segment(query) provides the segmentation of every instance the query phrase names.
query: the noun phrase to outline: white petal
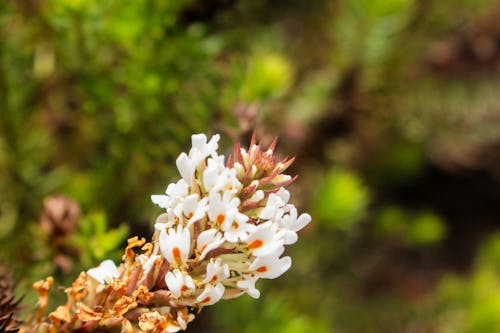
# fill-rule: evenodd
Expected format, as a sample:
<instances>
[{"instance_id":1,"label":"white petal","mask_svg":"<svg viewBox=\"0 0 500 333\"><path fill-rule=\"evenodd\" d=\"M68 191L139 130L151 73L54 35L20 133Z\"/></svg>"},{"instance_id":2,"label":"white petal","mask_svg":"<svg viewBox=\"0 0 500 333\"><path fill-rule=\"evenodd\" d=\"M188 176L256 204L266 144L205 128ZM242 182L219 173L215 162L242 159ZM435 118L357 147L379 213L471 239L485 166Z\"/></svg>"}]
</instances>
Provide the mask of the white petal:
<instances>
[{"instance_id":1,"label":"white petal","mask_svg":"<svg viewBox=\"0 0 500 333\"><path fill-rule=\"evenodd\" d=\"M170 198L168 196L164 195L151 195L151 198L152 202L162 208L167 208L170 202Z\"/></svg>"},{"instance_id":2,"label":"white petal","mask_svg":"<svg viewBox=\"0 0 500 333\"><path fill-rule=\"evenodd\" d=\"M108 259L109 260L104 260L100 265L94 268L89 269L86 273L100 283L104 284L108 278L109 279L115 278L119 276L119 271L118 273L117 267L113 261Z\"/></svg>"},{"instance_id":3,"label":"white petal","mask_svg":"<svg viewBox=\"0 0 500 333\"><path fill-rule=\"evenodd\" d=\"M177 167L181 176L187 183L188 184L192 184L194 175L194 169L193 163L185 153L181 153L177 159L176 162Z\"/></svg>"},{"instance_id":4,"label":"white petal","mask_svg":"<svg viewBox=\"0 0 500 333\"><path fill-rule=\"evenodd\" d=\"M312 219L310 215L306 213L304 213L300 215L296 222L296 226L294 231L298 231L300 230L310 223Z\"/></svg>"}]
</instances>

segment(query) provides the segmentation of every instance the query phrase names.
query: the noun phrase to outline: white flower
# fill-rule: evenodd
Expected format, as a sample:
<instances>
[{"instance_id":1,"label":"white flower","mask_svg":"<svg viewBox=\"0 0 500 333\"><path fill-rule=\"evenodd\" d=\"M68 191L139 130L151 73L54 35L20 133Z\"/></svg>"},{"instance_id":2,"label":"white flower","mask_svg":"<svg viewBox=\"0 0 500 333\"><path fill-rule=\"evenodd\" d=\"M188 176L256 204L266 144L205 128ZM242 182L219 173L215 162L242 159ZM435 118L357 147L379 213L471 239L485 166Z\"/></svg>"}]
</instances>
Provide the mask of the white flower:
<instances>
[{"instance_id":1,"label":"white flower","mask_svg":"<svg viewBox=\"0 0 500 333\"><path fill-rule=\"evenodd\" d=\"M247 215L238 212L229 226L225 226L224 238L228 241L234 243L238 241L238 239L245 242L248 237L249 232L252 232L255 228L255 226L246 222L250 219Z\"/></svg>"},{"instance_id":2,"label":"white flower","mask_svg":"<svg viewBox=\"0 0 500 333\"><path fill-rule=\"evenodd\" d=\"M279 232L280 236L283 240L286 245L293 244L298 240L297 232L299 231L311 222L311 217L309 214L305 213L302 214L297 218L298 213L295 207L293 207L288 214L283 216L279 223L282 228Z\"/></svg>"},{"instance_id":3,"label":"white flower","mask_svg":"<svg viewBox=\"0 0 500 333\"><path fill-rule=\"evenodd\" d=\"M283 213L283 207L285 206L285 202L283 201L282 197L274 193L271 193L268 197L266 205L261 211L258 216L262 219L275 219L280 217Z\"/></svg>"},{"instance_id":4,"label":"white flower","mask_svg":"<svg viewBox=\"0 0 500 333\"><path fill-rule=\"evenodd\" d=\"M198 236L197 241L197 249L200 253L200 260L203 260L208 253L213 250L219 247L224 241L222 234L215 229L209 229L204 231Z\"/></svg>"},{"instance_id":5,"label":"white flower","mask_svg":"<svg viewBox=\"0 0 500 333\"><path fill-rule=\"evenodd\" d=\"M186 197L182 203L182 213L188 220L187 226L189 226L193 223L201 219L205 216L206 210L208 209L207 205L208 199L206 198L199 200L199 194L193 194Z\"/></svg>"},{"instance_id":6,"label":"white flower","mask_svg":"<svg viewBox=\"0 0 500 333\"><path fill-rule=\"evenodd\" d=\"M117 278L119 274L117 267L113 261L108 259L103 261L98 267L92 268L87 271L87 274L93 278L98 282L102 284L106 283L106 281L110 279Z\"/></svg>"},{"instance_id":7,"label":"white flower","mask_svg":"<svg viewBox=\"0 0 500 333\"><path fill-rule=\"evenodd\" d=\"M288 270L291 266L291 258L287 256L288 257L278 258L283 252L283 248L264 257L257 257L251 265L250 264L249 270L253 272L257 277L269 279L273 279L278 277Z\"/></svg>"},{"instance_id":8,"label":"white flower","mask_svg":"<svg viewBox=\"0 0 500 333\"><path fill-rule=\"evenodd\" d=\"M224 157L225 156L221 155L214 158L209 158L207 161L207 165L203 173L203 184L205 191L209 192L213 190L217 191L223 188L224 184L224 178L219 176L226 170L224 163Z\"/></svg>"},{"instance_id":9,"label":"white flower","mask_svg":"<svg viewBox=\"0 0 500 333\"><path fill-rule=\"evenodd\" d=\"M215 285L210 284L206 284L204 291L197 297L196 301L199 303L204 306L211 305L219 301L222 297L224 293L225 289L223 285L220 282Z\"/></svg>"},{"instance_id":10,"label":"white flower","mask_svg":"<svg viewBox=\"0 0 500 333\"><path fill-rule=\"evenodd\" d=\"M215 156L217 155L218 143L220 136L219 134L214 135L207 143L207 138L205 134L196 134L191 136L192 142L192 147L189 153L189 157L191 158L195 155L200 155L201 159L204 159L210 155Z\"/></svg>"},{"instance_id":11,"label":"white flower","mask_svg":"<svg viewBox=\"0 0 500 333\"><path fill-rule=\"evenodd\" d=\"M247 240L248 248L254 256L260 257L269 255L271 253L283 248L283 240L279 238L277 232L277 228L272 221L269 221L264 223L257 226L254 230L249 236Z\"/></svg>"},{"instance_id":12,"label":"white flower","mask_svg":"<svg viewBox=\"0 0 500 333\"><path fill-rule=\"evenodd\" d=\"M204 280L202 281L205 283L213 283L222 281L226 279L230 276L229 268L227 264L221 265L221 259L219 258L214 261L213 257L208 264L206 270L206 276Z\"/></svg>"},{"instance_id":13,"label":"white flower","mask_svg":"<svg viewBox=\"0 0 500 333\"><path fill-rule=\"evenodd\" d=\"M222 196L217 192L213 191L209 193L209 207L207 212L209 219L217 224L222 230L226 230L230 227L236 216L238 212L238 207L240 203L239 198L233 196L229 191L223 192Z\"/></svg>"},{"instance_id":14,"label":"white flower","mask_svg":"<svg viewBox=\"0 0 500 333\"><path fill-rule=\"evenodd\" d=\"M240 288L246 292L247 294L256 299L260 297L260 292L259 290L255 288L255 284L259 277L250 275L244 275L243 277L244 279L240 281L237 282L237 287Z\"/></svg>"},{"instance_id":15,"label":"white flower","mask_svg":"<svg viewBox=\"0 0 500 333\"><path fill-rule=\"evenodd\" d=\"M189 185L193 184L194 175L197 167L201 160L198 156L191 158L185 153L181 153L176 160L176 165L181 176L185 182Z\"/></svg>"},{"instance_id":16,"label":"white flower","mask_svg":"<svg viewBox=\"0 0 500 333\"><path fill-rule=\"evenodd\" d=\"M175 219L172 217L171 217L169 213L164 213L160 215L159 215L156 220L154 226L155 230L161 231L162 230L167 229L173 226L174 224Z\"/></svg>"},{"instance_id":17,"label":"white flower","mask_svg":"<svg viewBox=\"0 0 500 333\"><path fill-rule=\"evenodd\" d=\"M176 266L182 263L186 263L189 256L191 236L189 231L187 228L183 228L182 225L178 225L177 229L171 228L167 230L163 229L160 233L159 240L160 249L163 255L170 264Z\"/></svg>"},{"instance_id":18,"label":"white flower","mask_svg":"<svg viewBox=\"0 0 500 333\"><path fill-rule=\"evenodd\" d=\"M151 198L153 202L162 208L166 209L172 206L172 204L175 200L183 197L188 194L188 186L185 180L181 178L177 183L173 183L169 184L166 190L166 195L152 195Z\"/></svg>"},{"instance_id":19,"label":"white flower","mask_svg":"<svg viewBox=\"0 0 500 333\"><path fill-rule=\"evenodd\" d=\"M241 183L238 179L236 175L236 169L228 168L224 166L224 157L225 156L221 155L216 157L210 158L207 161L207 165L203 173L203 183L204 187L207 192L216 191L229 191L234 194L240 191L242 187Z\"/></svg>"},{"instance_id":20,"label":"white flower","mask_svg":"<svg viewBox=\"0 0 500 333\"><path fill-rule=\"evenodd\" d=\"M185 153L181 153L177 159L176 162L177 167L181 176L187 183L189 185L193 184L195 172L198 167L205 158L211 155L216 156L217 155L216 151L218 147L219 135L214 135L207 143L207 137L203 134L192 135L192 147L188 155Z\"/></svg>"},{"instance_id":21,"label":"white flower","mask_svg":"<svg viewBox=\"0 0 500 333\"><path fill-rule=\"evenodd\" d=\"M180 297L184 294L189 292L193 292L195 289L195 285L190 275L179 270L177 268L172 272L168 272L165 277L165 282L172 295L176 298Z\"/></svg>"}]
</instances>

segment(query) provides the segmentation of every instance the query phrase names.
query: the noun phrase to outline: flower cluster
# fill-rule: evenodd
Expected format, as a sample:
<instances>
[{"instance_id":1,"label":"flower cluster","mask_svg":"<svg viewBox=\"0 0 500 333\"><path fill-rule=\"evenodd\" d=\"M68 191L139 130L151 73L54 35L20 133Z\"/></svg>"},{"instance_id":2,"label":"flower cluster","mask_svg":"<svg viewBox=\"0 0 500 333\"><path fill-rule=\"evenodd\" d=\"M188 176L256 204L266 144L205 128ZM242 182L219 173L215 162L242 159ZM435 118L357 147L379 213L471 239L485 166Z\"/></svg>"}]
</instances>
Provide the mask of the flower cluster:
<instances>
[{"instance_id":1,"label":"flower cluster","mask_svg":"<svg viewBox=\"0 0 500 333\"><path fill-rule=\"evenodd\" d=\"M154 234L151 243L137 237L130 239L123 258L124 262L118 268L110 259L81 274L71 288L66 289L68 303L49 314L50 323L40 323L50 330L67 331L78 329L107 328L121 325L123 333L138 330L146 332L175 332L186 329L188 323L193 320L195 312L224 298L235 298L245 293L257 299L261 294L255 285L258 279L275 279L291 267L291 258L283 255L286 246L297 242L297 233L312 220L308 214L299 214L295 206L289 203L290 194L284 187L296 179L282 173L292 164L293 159L276 160L273 154L276 140L264 151L253 139L248 150L235 146L233 156L227 159L217 153L219 134L208 140L204 134L192 135L192 147L188 154L183 153L175 160L182 179L168 186L164 195L152 195L152 201L166 211L156 219ZM40 295L46 295L51 283L39 283L38 290Z\"/></svg>"},{"instance_id":2,"label":"flower cluster","mask_svg":"<svg viewBox=\"0 0 500 333\"><path fill-rule=\"evenodd\" d=\"M167 211L158 217L155 227L157 231L157 243L162 256L169 264L169 270L165 277L165 282L173 297L180 304L198 307L214 304L223 297L230 298L246 293L255 298L261 294L254 284L260 278L275 279L291 267L291 257L282 257L284 246L297 242L297 232L312 220L308 214L298 215L297 209L289 201L290 193L282 187L292 182L293 178L282 173L294 160L275 161L273 153L275 142L264 152L253 140L248 151L236 145L234 157L225 162L225 156L217 153L219 134L209 140L202 134L192 136L192 147L188 154L182 153L177 160L177 166L182 177L178 182L168 186L165 195L152 195L152 201Z\"/></svg>"}]
</instances>

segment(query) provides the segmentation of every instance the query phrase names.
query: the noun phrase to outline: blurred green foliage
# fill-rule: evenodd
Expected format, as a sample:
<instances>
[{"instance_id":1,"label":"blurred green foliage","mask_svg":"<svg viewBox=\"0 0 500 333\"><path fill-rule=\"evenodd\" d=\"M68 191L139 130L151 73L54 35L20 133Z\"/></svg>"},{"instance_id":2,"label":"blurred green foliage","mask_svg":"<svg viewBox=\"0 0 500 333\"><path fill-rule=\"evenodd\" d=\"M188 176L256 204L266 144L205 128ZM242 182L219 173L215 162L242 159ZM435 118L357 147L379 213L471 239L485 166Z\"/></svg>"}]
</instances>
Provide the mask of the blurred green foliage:
<instances>
[{"instance_id":1,"label":"blurred green foliage","mask_svg":"<svg viewBox=\"0 0 500 333\"><path fill-rule=\"evenodd\" d=\"M383 149L372 163L370 170L372 180L383 186L397 186L414 180L422 171L425 165L425 157L423 153L422 148L417 145L406 142L397 142Z\"/></svg>"},{"instance_id":2,"label":"blurred green foliage","mask_svg":"<svg viewBox=\"0 0 500 333\"><path fill-rule=\"evenodd\" d=\"M359 177L347 170L334 169L327 174L322 181L322 184L319 186L315 201L316 206L315 213L315 217L320 221L331 227L346 231L350 229L353 223L358 222L364 213L369 200L369 196L367 188L362 183Z\"/></svg>"},{"instance_id":3,"label":"blurred green foliage","mask_svg":"<svg viewBox=\"0 0 500 333\"><path fill-rule=\"evenodd\" d=\"M80 251L80 260L83 267L91 267L94 263L102 261L106 259L111 259L117 262L121 259L121 255L123 251L121 247L129 234L129 228L124 223L117 228L109 230L107 219L103 212L97 212L86 216L79 222L79 228L76 232L74 238L74 242Z\"/></svg>"},{"instance_id":4,"label":"blurred green foliage","mask_svg":"<svg viewBox=\"0 0 500 333\"><path fill-rule=\"evenodd\" d=\"M262 298L256 301L246 296L204 310L203 332L429 332L500 332L500 243L498 235L484 240L500 217L493 206L498 197L498 120L500 3L486 0L432 1L397 0L273 1L160 1L28 0L0 2L0 258L21 277L19 294L24 294L33 280L54 274L58 284L68 284L78 273L106 258L119 260L126 237L137 235L147 237L159 209L150 204L149 195L163 192L169 182L176 179L175 157L188 146L190 134L221 132L226 153L235 139L245 142L254 127L264 142L277 135L282 139L277 152L298 157L293 172L301 176L291 189L300 207L313 215L313 222L290 253L295 263L286 276L262 285ZM69 274L61 271L55 265L57 254L38 224L44 197L58 193L77 200L83 212L71 241L76 250L67 254L74 264ZM473 182L459 183L472 173Z\"/></svg>"},{"instance_id":5,"label":"blurred green foliage","mask_svg":"<svg viewBox=\"0 0 500 333\"><path fill-rule=\"evenodd\" d=\"M394 206L389 206L381 209L378 213L376 224L377 231L381 234L399 238L404 243L411 245L427 245L441 241L446 236L446 223L437 215L430 212L423 211L416 214L412 214Z\"/></svg>"},{"instance_id":6,"label":"blurred green foliage","mask_svg":"<svg viewBox=\"0 0 500 333\"><path fill-rule=\"evenodd\" d=\"M288 332L296 333L329 332L324 323L302 313L289 302L284 299L283 296L275 295L269 289L269 293L257 301L249 297L241 297L235 300L223 302L219 307L218 312L225 314L217 318L215 328L218 332L228 332L233 331L235 327L240 327L242 332L247 333L256 332L265 329L270 331L283 333ZM240 323L246 323L243 327Z\"/></svg>"},{"instance_id":7,"label":"blurred green foliage","mask_svg":"<svg viewBox=\"0 0 500 333\"><path fill-rule=\"evenodd\" d=\"M269 53L264 54L257 54L251 57L241 84L241 100L250 103L256 101L264 101L274 97L275 98L284 93L291 83L292 77L292 70L291 66L285 58L279 54Z\"/></svg>"},{"instance_id":8,"label":"blurred green foliage","mask_svg":"<svg viewBox=\"0 0 500 333\"><path fill-rule=\"evenodd\" d=\"M487 240L480 250L475 265L474 271L468 279L466 278L450 275L442 279L437 292L437 311L440 321L447 321L439 332L464 332L468 333L491 332L498 332L500 325L500 319L498 315L500 308L500 289L499 272L498 249L500 246L500 240L498 235L494 235Z\"/></svg>"}]
</instances>

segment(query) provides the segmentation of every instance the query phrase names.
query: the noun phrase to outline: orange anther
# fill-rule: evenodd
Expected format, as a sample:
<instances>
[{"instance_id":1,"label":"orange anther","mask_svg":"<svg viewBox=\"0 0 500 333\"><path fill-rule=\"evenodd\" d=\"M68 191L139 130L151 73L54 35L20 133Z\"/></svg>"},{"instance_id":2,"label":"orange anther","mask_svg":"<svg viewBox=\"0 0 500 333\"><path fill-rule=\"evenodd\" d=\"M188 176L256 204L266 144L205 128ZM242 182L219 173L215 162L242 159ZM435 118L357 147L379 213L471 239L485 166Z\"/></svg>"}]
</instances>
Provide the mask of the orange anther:
<instances>
[{"instance_id":1,"label":"orange anther","mask_svg":"<svg viewBox=\"0 0 500 333\"><path fill-rule=\"evenodd\" d=\"M176 248L173 248L172 252L174 259L179 260L181 259L181 255L180 250L178 247L174 247Z\"/></svg>"},{"instance_id":2,"label":"orange anther","mask_svg":"<svg viewBox=\"0 0 500 333\"><path fill-rule=\"evenodd\" d=\"M225 215L221 214L217 215L216 221L219 225L223 223L225 220Z\"/></svg>"},{"instance_id":3,"label":"orange anther","mask_svg":"<svg viewBox=\"0 0 500 333\"><path fill-rule=\"evenodd\" d=\"M258 240L255 240L248 245L248 248L251 249L255 249L260 247L264 244L263 243L261 240L257 239Z\"/></svg>"}]
</instances>

